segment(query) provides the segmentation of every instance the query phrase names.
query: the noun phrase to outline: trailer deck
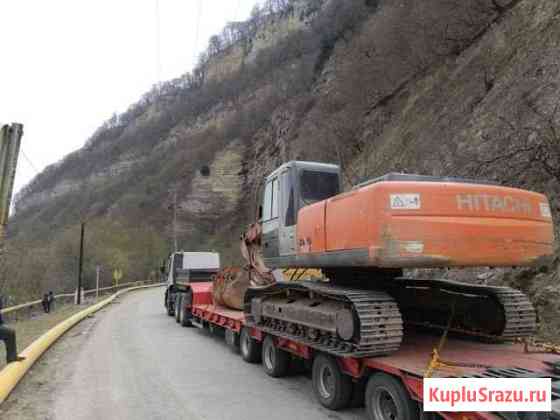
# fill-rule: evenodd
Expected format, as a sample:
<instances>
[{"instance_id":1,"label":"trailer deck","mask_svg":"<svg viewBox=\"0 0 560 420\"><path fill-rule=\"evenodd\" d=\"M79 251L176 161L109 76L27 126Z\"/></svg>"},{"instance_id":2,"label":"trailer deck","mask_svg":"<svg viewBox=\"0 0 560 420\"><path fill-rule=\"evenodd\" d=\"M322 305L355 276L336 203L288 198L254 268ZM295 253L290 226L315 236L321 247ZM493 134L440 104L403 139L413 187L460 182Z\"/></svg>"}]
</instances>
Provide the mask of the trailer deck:
<instances>
[{"instance_id":1,"label":"trailer deck","mask_svg":"<svg viewBox=\"0 0 560 420\"><path fill-rule=\"evenodd\" d=\"M447 338L440 352L440 358L450 365L459 365L455 367L442 367L434 371L434 377L469 376L480 374L489 368L510 368L514 367L539 372L551 372L550 367L544 362L560 362L560 355L540 353L525 353L523 343L488 343L456 338ZM399 369L418 376L423 376L432 356L432 350L438 347L441 337L432 333L407 333L398 352L392 355L367 359L366 365L373 367L381 363L392 368Z\"/></svg>"},{"instance_id":2,"label":"trailer deck","mask_svg":"<svg viewBox=\"0 0 560 420\"><path fill-rule=\"evenodd\" d=\"M447 337L440 349L441 334L430 331L407 331L399 350L391 355L365 358L338 357L338 363L344 372L358 380L365 377L372 371L382 371L401 378L413 399L422 402L423 380L433 355L434 349L439 348L439 362L432 372L432 377L549 377L553 380L552 394L554 417L560 404L560 374L553 371L552 364L560 364L560 355L541 352L527 352L523 343L493 343L453 337ZM230 309L212 302L212 283L197 283L190 286L193 290L193 303L191 308L194 324L199 326L220 327L238 334L246 325L244 311ZM291 339L276 336L276 346L303 359L311 359L314 351L311 347ZM489 413L439 413L446 419L474 418L481 419L493 419L497 417ZM261 343L267 334L256 327L251 327L251 336Z\"/></svg>"},{"instance_id":3,"label":"trailer deck","mask_svg":"<svg viewBox=\"0 0 560 420\"><path fill-rule=\"evenodd\" d=\"M524 343L491 343L469 339L453 338L447 338L440 352L440 356L447 366L442 366L434 371L433 377L466 376L472 376L482 374L489 368L517 368L537 372L553 374L549 363L560 363L560 355L540 352L524 352ZM399 370L415 376L423 377L431 359L433 349L439 346L441 336L431 332L406 332L399 351L390 355L361 359L362 363L371 368L376 368L382 365L393 370ZM238 332L245 323L244 313L211 303L193 304L192 314L200 319Z\"/></svg>"}]
</instances>

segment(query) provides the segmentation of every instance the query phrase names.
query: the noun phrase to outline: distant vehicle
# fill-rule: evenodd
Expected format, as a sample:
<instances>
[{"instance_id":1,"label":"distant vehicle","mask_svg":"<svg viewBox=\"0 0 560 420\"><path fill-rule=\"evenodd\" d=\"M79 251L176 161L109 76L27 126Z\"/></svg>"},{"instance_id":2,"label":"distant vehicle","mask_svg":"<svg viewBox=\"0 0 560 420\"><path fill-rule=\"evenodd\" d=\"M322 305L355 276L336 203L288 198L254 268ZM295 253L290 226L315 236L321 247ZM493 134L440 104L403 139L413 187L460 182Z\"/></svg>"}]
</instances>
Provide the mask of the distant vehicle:
<instances>
[{"instance_id":1,"label":"distant vehicle","mask_svg":"<svg viewBox=\"0 0 560 420\"><path fill-rule=\"evenodd\" d=\"M180 301L192 295L190 284L200 282L208 282L212 280L212 276L220 270L220 254L211 252L187 252L181 251L170 254L166 264L165 274L167 282L164 304L167 310L169 316L176 316L177 322L179 319L176 308L180 307Z\"/></svg>"}]
</instances>

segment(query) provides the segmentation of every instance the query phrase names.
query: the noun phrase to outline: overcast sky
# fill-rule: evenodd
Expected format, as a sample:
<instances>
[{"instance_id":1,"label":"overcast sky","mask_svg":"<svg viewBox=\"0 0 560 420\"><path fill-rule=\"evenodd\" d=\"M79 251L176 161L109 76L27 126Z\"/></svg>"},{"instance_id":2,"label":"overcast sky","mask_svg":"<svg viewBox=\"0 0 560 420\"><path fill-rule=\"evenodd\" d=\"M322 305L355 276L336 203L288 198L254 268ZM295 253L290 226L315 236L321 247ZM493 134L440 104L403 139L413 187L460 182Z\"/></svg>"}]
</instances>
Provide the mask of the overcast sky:
<instances>
[{"instance_id":1,"label":"overcast sky","mask_svg":"<svg viewBox=\"0 0 560 420\"><path fill-rule=\"evenodd\" d=\"M0 52L0 123L20 122L24 124L23 151L18 164L15 188L16 192L46 166L59 160L67 154L81 147L98 126L115 112L122 112L158 81L158 72L162 80L174 78L192 69L198 55L206 47L209 36L219 32L228 21L245 20L258 0L159 0L160 32L160 67L157 58L157 0L1 0L0 5ZM200 28L197 35L197 21Z\"/></svg>"}]
</instances>

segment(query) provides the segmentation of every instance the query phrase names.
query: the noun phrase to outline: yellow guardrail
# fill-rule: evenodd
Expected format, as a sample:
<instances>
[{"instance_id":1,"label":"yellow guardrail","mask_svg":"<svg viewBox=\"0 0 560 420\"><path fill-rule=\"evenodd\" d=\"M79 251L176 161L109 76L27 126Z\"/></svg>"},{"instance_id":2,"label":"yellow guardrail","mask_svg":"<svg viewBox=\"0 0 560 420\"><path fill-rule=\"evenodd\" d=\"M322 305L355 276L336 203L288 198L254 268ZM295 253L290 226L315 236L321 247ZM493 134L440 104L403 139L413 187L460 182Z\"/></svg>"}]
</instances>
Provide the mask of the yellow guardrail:
<instances>
[{"instance_id":1,"label":"yellow guardrail","mask_svg":"<svg viewBox=\"0 0 560 420\"><path fill-rule=\"evenodd\" d=\"M34 301L28 302L5 308L0 311L2 315L10 313L19 310L31 307L42 303L42 300L38 300ZM112 286L101 288L99 288L99 292L116 289L117 288L122 288L133 285L138 284L142 284L142 281L133 282L125 283L116 286ZM55 294L55 299L72 297L76 294L74 293ZM95 293L98 289L91 289L90 290L86 290L82 293L87 294Z\"/></svg>"},{"instance_id":2,"label":"yellow guardrail","mask_svg":"<svg viewBox=\"0 0 560 420\"><path fill-rule=\"evenodd\" d=\"M27 372L45 351L60 337L71 328L88 316L103 308L119 296L130 291L146 288L163 286L165 283L153 284L133 287L121 290L117 292L108 298L96 304L85 309L63 321L45 333L28 346L20 355L25 357L25 361L9 363L0 373L0 404L5 400Z\"/></svg>"}]
</instances>

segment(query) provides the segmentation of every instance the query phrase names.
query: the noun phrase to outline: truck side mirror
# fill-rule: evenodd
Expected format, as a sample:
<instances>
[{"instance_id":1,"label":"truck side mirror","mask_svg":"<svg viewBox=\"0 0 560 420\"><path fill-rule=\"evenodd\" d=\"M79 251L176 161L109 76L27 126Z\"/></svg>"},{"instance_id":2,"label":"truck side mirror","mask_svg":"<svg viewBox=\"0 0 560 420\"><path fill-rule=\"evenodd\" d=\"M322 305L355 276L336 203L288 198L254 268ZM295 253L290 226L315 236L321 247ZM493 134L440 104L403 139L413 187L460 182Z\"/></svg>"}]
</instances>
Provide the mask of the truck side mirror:
<instances>
[{"instance_id":1,"label":"truck side mirror","mask_svg":"<svg viewBox=\"0 0 560 420\"><path fill-rule=\"evenodd\" d=\"M264 206L260 205L258 207L258 219L259 221L262 220L263 216L263 207Z\"/></svg>"}]
</instances>

